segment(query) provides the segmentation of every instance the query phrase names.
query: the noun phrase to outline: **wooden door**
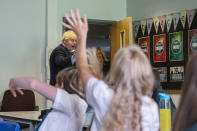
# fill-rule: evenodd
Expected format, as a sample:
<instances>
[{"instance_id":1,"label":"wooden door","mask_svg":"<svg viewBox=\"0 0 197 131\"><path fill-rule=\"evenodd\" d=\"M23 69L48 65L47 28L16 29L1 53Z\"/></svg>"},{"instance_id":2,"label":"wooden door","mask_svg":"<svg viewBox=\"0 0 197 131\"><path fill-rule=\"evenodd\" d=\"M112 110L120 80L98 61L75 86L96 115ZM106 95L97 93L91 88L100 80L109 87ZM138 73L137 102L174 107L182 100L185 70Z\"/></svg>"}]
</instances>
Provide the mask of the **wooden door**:
<instances>
[{"instance_id":1,"label":"wooden door","mask_svg":"<svg viewBox=\"0 0 197 131\"><path fill-rule=\"evenodd\" d=\"M110 28L110 56L111 64L114 58L115 53L121 48L125 47L131 44L132 42L132 18L130 17L128 17L124 19L117 22L113 24L112 25Z\"/></svg>"}]
</instances>

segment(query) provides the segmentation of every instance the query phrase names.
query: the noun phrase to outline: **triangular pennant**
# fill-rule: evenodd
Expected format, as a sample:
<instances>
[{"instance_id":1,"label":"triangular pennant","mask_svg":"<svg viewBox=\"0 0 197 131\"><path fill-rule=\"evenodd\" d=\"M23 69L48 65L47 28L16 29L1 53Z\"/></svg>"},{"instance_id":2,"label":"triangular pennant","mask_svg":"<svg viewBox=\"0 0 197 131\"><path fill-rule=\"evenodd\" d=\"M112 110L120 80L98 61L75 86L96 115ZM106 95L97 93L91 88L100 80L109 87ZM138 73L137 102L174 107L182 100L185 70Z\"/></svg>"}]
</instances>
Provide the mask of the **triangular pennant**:
<instances>
[{"instance_id":1,"label":"triangular pennant","mask_svg":"<svg viewBox=\"0 0 197 131\"><path fill-rule=\"evenodd\" d=\"M174 13L173 16L174 29L175 31L180 17L180 13Z\"/></svg>"},{"instance_id":2,"label":"triangular pennant","mask_svg":"<svg viewBox=\"0 0 197 131\"><path fill-rule=\"evenodd\" d=\"M184 30L185 27L186 19L186 11L181 11L180 14L180 20L182 24Z\"/></svg>"},{"instance_id":3,"label":"triangular pennant","mask_svg":"<svg viewBox=\"0 0 197 131\"><path fill-rule=\"evenodd\" d=\"M148 35L150 35L151 27L152 29L153 19L151 18L149 19L147 19L147 25Z\"/></svg>"},{"instance_id":4,"label":"triangular pennant","mask_svg":"<svg viewBox=\"0 0 197 131\"><path fill-rule=\"evenodd\" d=\"M195 11L194 10L190 10L188 11L187 12L187 16L189 27L190 28L192 24L195 13Z\"/></svg>"},{"instance_id":5,"label":"triangular pennant","mask_svg":"<svg viewBox=\"0 0 197 131\"><path fill-rule=\"evenodd\" d=\"M167 30L169 32L171 25L173 16L170 14L166 16L166 20Z\"/></svg>"},{"instance_id":6,"label":"triangular pennant","mask_svg":"<svg viewBox=\"0 0 197 131\"><path fill-rule=\"evenodd\" d=\"M146 20L141 20L143 21L140 21L142 32L144 36L146 25Z\"/></svg>"},{"instance_id":7,"label":"triangular pennant","mask_svg":"<svg viewBox=\"0 0 197 131\"><path fill-rule=\"evenodd\" d=\"M164 31L165 24L166 16L164 15L162 16L157 17L159 18L159 19L162 31L163 33Z\"/></svg>"},{"instance_id":8,"label":"triangular pennant","mask_svg":"<svg viewBox=\"0 0 197 131\"><path fill-rule=\"evenodd\" d=\"M153 19L156 32L157 34L159 25L159 21L158 17L154 17Z\"/></svg>"},{"instance_id":9,"label":"triangular pennant","mask_svg":"<svg viewBox=\"0 0 197 131\"><path fill-rule=\"evenodd\" d=\"M138 21L134 21L133 24L135 34L135 38L137 36L140 24L140 22Z\"/></svg>"}]
</instances>

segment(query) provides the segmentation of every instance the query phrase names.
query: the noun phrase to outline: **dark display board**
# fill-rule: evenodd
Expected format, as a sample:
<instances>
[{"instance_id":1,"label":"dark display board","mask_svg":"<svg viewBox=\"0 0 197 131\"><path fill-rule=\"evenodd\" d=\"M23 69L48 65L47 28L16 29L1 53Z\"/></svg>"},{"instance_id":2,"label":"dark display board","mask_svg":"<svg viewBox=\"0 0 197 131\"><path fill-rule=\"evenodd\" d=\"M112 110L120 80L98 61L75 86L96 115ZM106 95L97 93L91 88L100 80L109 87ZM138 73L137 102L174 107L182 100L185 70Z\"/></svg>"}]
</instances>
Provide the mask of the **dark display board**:
<instances>
[{"instance_id":1,"label":"dark display board","mask_svg":"<svg viewBox=\"0 0 197 131\"><path fill-rule=\"evenodd\" d=\"M184 29L181 22L179 18L179 20L175 31L173 21L173 19L171 25L169 32L167 30L167 26L165 21L164 31L162 32L161 26L160 23L157 34L153 23L151 28L150 35L148 35L147 25L146 27L144 35L143 36L142 30L140 25L139 29L134 42L138 43L140 39L147 37L149 37L150 43L150 60L153 67L153 68L157 68L160 73L161 80L161 84L162 88L166 90L170 93L179 93L181 88L182 83L184 79L184 77L186 66L189 56L189 51L191 52L190 44L192 40L188 37L189 33L192 34L190 30L197 29L197 14L196 12L191 26L189 29L187 17L186 20L185 28ZM164 45L161 49L161 43L157 42L164 40L165 39ZM196 44L197 38L196 36L196 39L193 39L194 43L192 44ZM173 41L173 39L178 39L178 41ZM178 51L176 47L181 47ZM163 55L159 57L157 54L161 54ZM197 31L193 31L194 35ZM197 46L195 45L194 48L196 48Z\"/></svg>"}]
</instances>

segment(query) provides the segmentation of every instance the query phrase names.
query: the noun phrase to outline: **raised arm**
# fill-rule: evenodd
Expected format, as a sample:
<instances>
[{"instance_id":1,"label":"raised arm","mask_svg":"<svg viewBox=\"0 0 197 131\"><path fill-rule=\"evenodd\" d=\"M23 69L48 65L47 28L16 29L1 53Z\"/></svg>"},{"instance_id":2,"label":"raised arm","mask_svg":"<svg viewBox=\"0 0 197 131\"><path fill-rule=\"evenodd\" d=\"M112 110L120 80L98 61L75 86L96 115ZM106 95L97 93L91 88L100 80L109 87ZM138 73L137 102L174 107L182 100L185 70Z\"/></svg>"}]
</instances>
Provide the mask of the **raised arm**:
<instances>
[{"instance_id":1,"label":"raised arm","mask_svg":"<svg viewBox=\"0 0 197 131\"><path fill-rule=\"evenodd\" d=\"M10 89L14 97L15 96L16 98L16 91L17 91L21 94L23 95L23 93L21 89L27 89L35 91L53 101L54 101L57 93L57 88L54 87L46 84L37 79L33 78L29 78L25 77L23 78L14 78L10 79L9 86Z\"/></svg>"},{"instance_id":2,"label":"raised arm","mask_svg":"<svg viewBox=\"0 0 197 131\"><path fill-rule=\"evenodd\" d=\"M76 56L76 64L79 71L79 76L83 83L85 88L87 82L89 78L93 76L89 70L87 61L86 48L86 44L88 28L88 25L86 16L84 16L82 20L80 17L80 14L78 9L76 9L76 13L74 14L72 10L70 10L70 19L65 13L65 17L68 23L69 24L63 23L62 24L62 25L74 31L77 35L78 40L78 44Z\"/></svg>"}]
</instances>

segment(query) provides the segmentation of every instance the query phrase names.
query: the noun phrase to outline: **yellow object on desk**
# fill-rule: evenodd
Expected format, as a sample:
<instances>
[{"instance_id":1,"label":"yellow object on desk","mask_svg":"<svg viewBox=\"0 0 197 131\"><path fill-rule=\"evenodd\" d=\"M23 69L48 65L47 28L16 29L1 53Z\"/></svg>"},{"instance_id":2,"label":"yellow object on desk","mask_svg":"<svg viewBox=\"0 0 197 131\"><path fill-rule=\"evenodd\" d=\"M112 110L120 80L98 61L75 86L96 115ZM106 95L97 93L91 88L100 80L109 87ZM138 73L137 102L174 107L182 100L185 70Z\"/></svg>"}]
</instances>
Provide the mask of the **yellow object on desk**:
<instances>
[{"instance_id":1,"label":"yellow object on desk","mask_svg":"<svg viewBox=\"0 0 197 131\"><path fill-rule=\"evenodd\" d=\"M160 131L170 131L171 129L171 110L169 109L160 109Z\"/></svg>"}]
</instances>

